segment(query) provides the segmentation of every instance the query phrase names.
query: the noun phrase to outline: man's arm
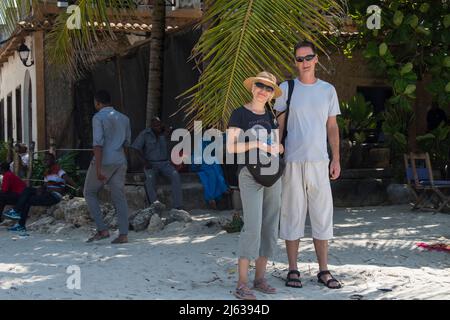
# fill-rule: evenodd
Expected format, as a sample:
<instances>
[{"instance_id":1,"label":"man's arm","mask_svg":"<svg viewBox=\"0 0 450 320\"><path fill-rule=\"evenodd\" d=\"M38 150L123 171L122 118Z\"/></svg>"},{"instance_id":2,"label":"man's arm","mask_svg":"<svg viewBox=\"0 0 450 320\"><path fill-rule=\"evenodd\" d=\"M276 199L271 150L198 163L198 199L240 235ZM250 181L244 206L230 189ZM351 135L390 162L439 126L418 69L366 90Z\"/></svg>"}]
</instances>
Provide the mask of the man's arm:
<instances>
[{"instance_id":1,"label":"man's arm","mask_svg":"<svg viewBox=\"0 0 450 320\"><path fill-rule=\"evenodd\" d=\"M337 179L340 175L341 168L340 167L340 153L339 132L339 128L337 123L336 116L329 116L327 122L326 126L327 130L328 141L330 145L332 154L332 158L330 166L330 175L332 180Z\"/></svg>"}]
</instances>

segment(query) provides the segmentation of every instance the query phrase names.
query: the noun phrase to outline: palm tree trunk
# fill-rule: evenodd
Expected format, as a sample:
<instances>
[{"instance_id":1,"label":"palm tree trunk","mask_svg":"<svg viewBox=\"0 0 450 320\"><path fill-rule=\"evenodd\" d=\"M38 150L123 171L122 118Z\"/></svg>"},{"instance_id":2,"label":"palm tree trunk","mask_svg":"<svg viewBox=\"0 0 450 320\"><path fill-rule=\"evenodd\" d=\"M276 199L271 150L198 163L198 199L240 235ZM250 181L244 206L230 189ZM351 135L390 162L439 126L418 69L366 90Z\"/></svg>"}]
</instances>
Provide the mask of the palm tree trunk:
<instances>
[{"instance_id":1,"label":"palm tree trunk","mask_svg":"<svg viewBox=\"0 0 450 320\"><path fill-rule=\"evenodd\" d=\"M163 75L163 68L165 24L165 0L155 0L154 3L152 15L152 28L150 46L149 76L148 81L146 115L146 126L149 127L152 118L158 114L162 105Z\"/></svg>"}]
</instances>

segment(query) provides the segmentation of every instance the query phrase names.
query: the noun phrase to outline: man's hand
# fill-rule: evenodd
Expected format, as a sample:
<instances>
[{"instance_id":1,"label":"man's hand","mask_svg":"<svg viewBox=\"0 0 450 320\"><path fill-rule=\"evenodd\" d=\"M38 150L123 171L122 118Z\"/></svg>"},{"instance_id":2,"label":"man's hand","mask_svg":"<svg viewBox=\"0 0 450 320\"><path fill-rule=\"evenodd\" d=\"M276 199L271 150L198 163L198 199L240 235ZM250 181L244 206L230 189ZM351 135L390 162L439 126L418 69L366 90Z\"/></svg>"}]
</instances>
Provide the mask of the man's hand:
<instances>
[{"instance_id":1,"label":"man's hand","mask_svg":"<svg viewBox=\"0 0 450 320\"><path fill-rule=\"evenodd\" d=\"M97 171L97 179L102 182L105 183L107 179L106 176L103 175L101 171Z\"/></svg>"},{"instance_id":2,"label":"man's hand","mask_svg":"<svg viewBox=\"0 0 450 320\"><path fill-rule=\"evenodd\" d=\"M332 160L330 166L330 176L331 180L335 180L338 178L339 178L341 171L340 163L339 160Z\"/></svg>"}]
</instances>

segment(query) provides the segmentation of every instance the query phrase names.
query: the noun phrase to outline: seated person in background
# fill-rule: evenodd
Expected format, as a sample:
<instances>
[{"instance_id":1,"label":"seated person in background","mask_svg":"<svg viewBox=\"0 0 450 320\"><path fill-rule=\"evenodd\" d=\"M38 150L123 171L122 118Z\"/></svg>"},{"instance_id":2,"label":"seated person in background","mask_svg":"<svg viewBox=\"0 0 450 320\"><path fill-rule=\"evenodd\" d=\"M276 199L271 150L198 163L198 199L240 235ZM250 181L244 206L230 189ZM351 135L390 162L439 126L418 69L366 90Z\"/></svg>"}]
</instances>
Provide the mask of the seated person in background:
<instances>
[{"instance_id":1,"label":"seated person in background","mask_svg":"<svg viewBox=\"0 0 450 320\"><path fill-rule=\"evenodd\" d=\"M3 162L0 166L0 173L3 177L0 194L0 213L4 213L3 212L5 205L15 205L19 199L20 195L24 190L26 188L26 184L17 176L10 170L10 166L7 162Z\"/></svg>"},{"instance_id":2,"label":"seated person in background","mask_svg":"<svg viewBox=\"0 0 450 320\"><path fill-rule=\"evenodd\" d=\"M65 192L66 183L74 187L76 187L74 182L56 162L55 157L53 154L46 152L44 158L44 163L46 166L46 170L44 174L44 185L38 188L30 187L24 190L18 200L16 206L12 209L4 213L5 217L15 220L19 220L18 224L7 230L12 231L17 231L21 232L26 230L25 226L31 206L51 206L60 202Z\"/></svg>"},{"instance_id":3,"label":"seated person in background","mask_svg":"<svg viewBox=\"0 0 450 320\"><path fill-rule=\"evenodd\" d=\"M158 117L154 117L151 121L151 128L144 129L138 136L130 148L137 150L139 157L144 164L145 182L145 188L149 204L153 203L157 200L156 185L156 178L159 173L171 179L172 202L175 209L182 209L182 196L181 179L179 173L172 164L169 157L168 142L168 137L170 133L170 129L166 130L164 125Z\"/></svg>"},{"instance_id":4,"label":"seated person in background","mask_svg":"<svg viewBox=\"0 0 450 320\"><path fill-rule=\"evenodd\" d=\"M207 145L211 143L210 141L202 141L202 145L201 152L199 152L200 159L195 159L195 152L192 157L194 160L191 166L191 172L197 172L203 187L203 191L205 201L206 201L211 209L217 209L217 202L221 199L223 194L229 191L229 188L225 180L222 168L216 159L216 163L209 164L205 163L205 159L203 157L203 151ZM200 162L201 160L201 164L195 164Z\"/></svg>"},{"instance_id":5,"label":"seated person in background","mask_svg":"<svg viewBox=\"0 0 450 320\"><path fill-rule=\"evenodd\" d=\"M15 144L18 149L19 159L20 159L19 166L19 170L18 174L20 178L25 178L28 171L29 163L29 158L28 149L26 145L24 144ZM10 171L14 173L14 162L11 162L10 167Z\"/></svg>"},{"instance_id":6,"label":"seated person in background","mask_svg":"<svg viewBox=\"0 0 450 320\"><path fill-rule=\"evenodd\" d=\"M435 129L442 123L447 124L447 116L444 110L442 110L439 106L437 102L433 102L432 105L431 109L428 111L427 116L427 131L431 131Z\"/></svg>"}]
</instances>

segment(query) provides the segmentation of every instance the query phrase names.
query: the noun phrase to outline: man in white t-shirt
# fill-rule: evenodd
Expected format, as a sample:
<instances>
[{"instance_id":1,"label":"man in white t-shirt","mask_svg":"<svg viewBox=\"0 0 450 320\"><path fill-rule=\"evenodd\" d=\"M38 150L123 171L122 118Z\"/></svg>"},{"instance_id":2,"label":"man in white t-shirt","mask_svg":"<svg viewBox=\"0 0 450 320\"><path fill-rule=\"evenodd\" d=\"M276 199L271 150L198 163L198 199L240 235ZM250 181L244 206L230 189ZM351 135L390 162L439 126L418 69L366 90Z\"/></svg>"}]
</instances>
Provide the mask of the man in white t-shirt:
<instances>
[{"instance_id":1,"label":"man in white t-shirt","mask_svg":"<svg viewBox=\"0 0 450 320\"><path fill-rule=\"evenodd\" d=\"M290 102L289 112L285 112L287 108L288 92L288 83L284 82L280 86L284 94L276 100L275 108L278 112L278 119L281 133L287 124L287 135L285 141L285 151L286 167L283 178L282 204L280 222L280 238L285 239L289 264L289 269L286 286L298 288L302 286L297 264L299 245L299 239L303 237L307 212L311 222L313 240L319 265L318 281L333 289L340 288L341 284L331 274L328 270L328 242L333 236L333 204L330 181L338 178L340 174L339 147L339 132L336 117L340 112L336 90L332 85L315 77L315 67L318 62L315 46L307 41L296 44L294 52L296 65L300 76L294 80L294 87ZM330 162L327 150L327 139L331 147L332 157Z\"/></svg>"}]
</instances>

